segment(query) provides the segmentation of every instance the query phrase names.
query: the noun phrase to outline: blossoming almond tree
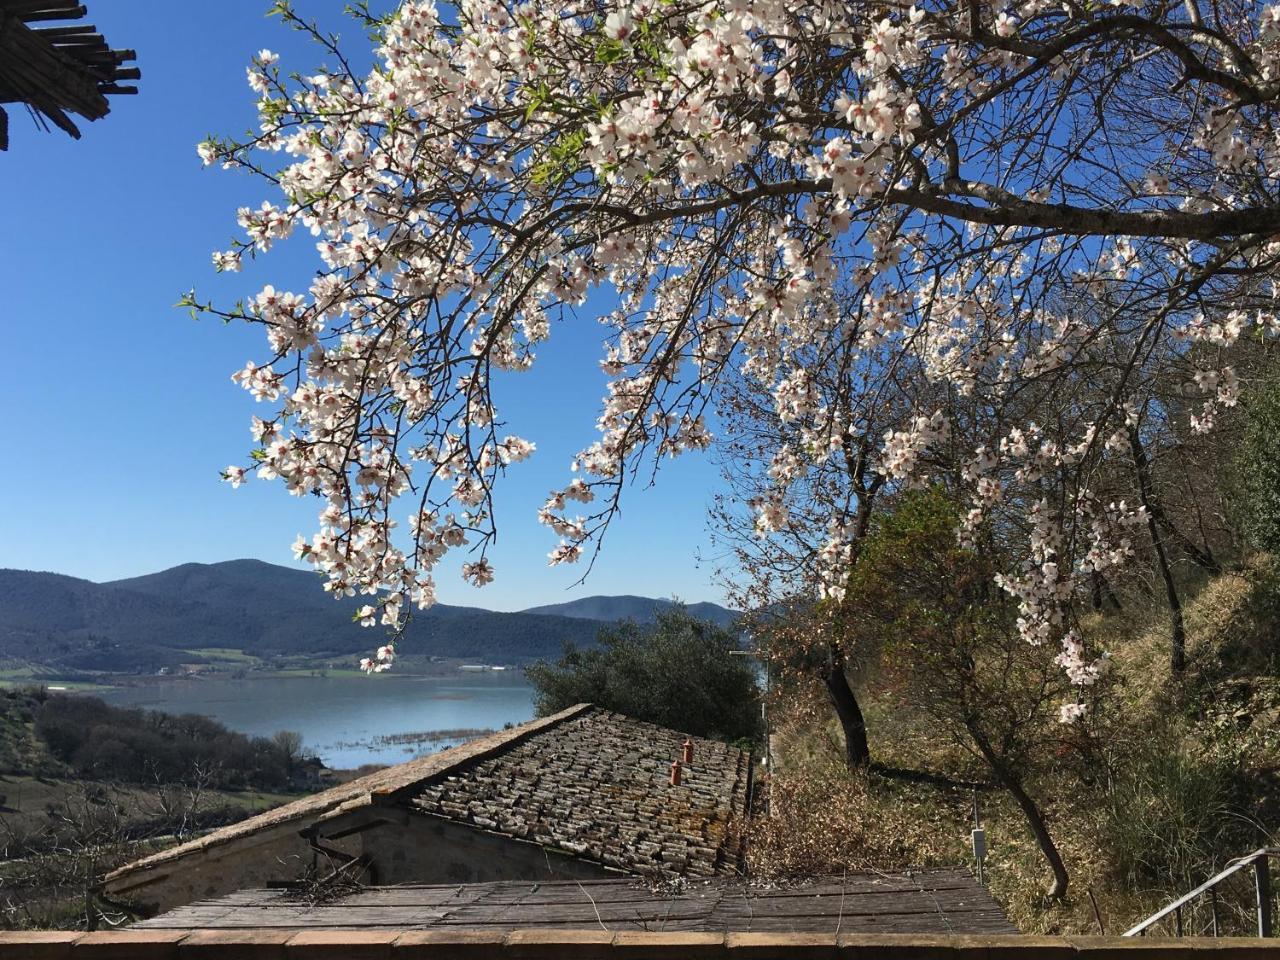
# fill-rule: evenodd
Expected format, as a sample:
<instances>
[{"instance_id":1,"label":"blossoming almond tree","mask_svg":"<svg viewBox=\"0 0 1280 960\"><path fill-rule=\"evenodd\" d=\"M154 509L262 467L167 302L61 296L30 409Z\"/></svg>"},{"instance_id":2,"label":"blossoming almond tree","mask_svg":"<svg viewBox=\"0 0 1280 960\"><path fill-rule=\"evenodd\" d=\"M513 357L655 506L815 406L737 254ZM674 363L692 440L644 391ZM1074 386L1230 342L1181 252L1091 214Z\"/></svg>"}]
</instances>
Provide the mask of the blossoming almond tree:
<instances>
[{"instance_id":1,"label":"blossoming almond tree","mask_svg":"<svg viewBox=\"0 0 1280 960\"><path fill-rule=\"evenodd\" d=\"M757 0L652 0L546 3L463 0L454 7L407 1L374 28L376 67L357 73L333 41L280 3L278 13L321 43L328 65L307 76L286 76L267 50L248 69L261 117L255 137L201 143L203 160L256 173L271 194L261 207L240 210L245 236L213 260L229 271L300 227L315 236L321 269L307 291L262 290L241 310L189 303L264 327L269 355L235 375L271 412L254 422L254 462L225 471L233 485L252 472L325 499L318 533L295 544L337 595L367 594L361 621L399 625L408 605L434 602L434 569L451 549L469 550L462 575L477 585L492 580L493 489L534 444L505 432L490 391L495 377L527 369L558 324L604 323L603 367L610 379L594 440L540 513L559 540L550 561L572 562L597 548L628 478L653 458L706 448L712 440L705 414L724 378L736 370L770 384L779 418L803 421L813 455L842 456L847 406L822 400L802 358L844 350L851 359L885 351L982 412L990 437L959 458L972 505L967 532L1001 515L1021 522L1030 542L1024 569L1000 581L1019 601L1027 640L1062 643L1065 668L1081 684L1099 670L1070 621L1071 602L1098 569L1126 562L1126 531L1146 521L1136 498L1104 501L1089 485L1090 470L1122 448L1143 377L1172 367L1147 363L1153 354L1179 360L1199 395L1195 427L1207 430L1240 389L1225 354L1247 330L1274 327L1271 275L1276 263L1280 8L1243 3L924 0L919 4ZM943 406L924 405L872 442L886 483L917 481L951 433ZM1110 357L1107 394L1049 428L1020 418L1025 396L1086 375L1100 355ZM785 468L758 507L761 536L784 526ZM1049 476L1074 478L1057 497L1027 495Z\"/></svg>"},{"instance_id":2,"label":"blossoming almond tree","mask_svg":"<svg viewBox=\"0 0 1280 960\"><path fill-rule=\"evenodd\" d=\"M842 727L847 765L860 768L872 757L863 710L849 676L876 656L849 628L848 620L859 616L846 600L847 583L855 568L874 513L899 484L887 481L885 434L895 434L913 421L917 408L946 402L946 391L932 386L895 336L884 336L878 349L870 349L859 334L863 325L883 329L883 314L857 310L860 295L847 296L839 283L828 295L836 301L831 308L845 316L842 341L797 348L786 360L789 371L803 371L804 404L779 403L774 383L745 371L730 371L718 385L718 421L725 439L716 449L725 486L711 512L716 546L724 550L720 576L730 587L735 608L754 612L747 625L784 679L819 680ZM832 433L830 413L834 408L841 429ZM942 465L934 450L927 467Z\"/></svg>"},{"instance_id":3,"label":"blossoming almond tree","mask_svg":"<svg viewBox=\"0 0 1280 960\"><path fill-rule=\"evenodd\" d=\"M719 496L712 512L718 546L726 548L722 577L735 589L735 606L761 612L759 629L782 667L820 678L843 726L847 762L858 767L871 759L861 707L847 676L883 656L884 638L860 629L866 611L846 596L849 579L859 576L863 544L875 513L899 509L905 489L926 478L960 498L1001 493L962 534L988 561L998 580L1012 587L1011 571L993 558L1036 558L1043 549L1036 526L1027 523L1043 503L1061 504L1079 497L1080 471L1030 469L1021 457L1012 469L984 453L999 438L1021 440L1024 425L1048 451L1072 441L1076 424L1086 412L1106 407L1119 375L1114 358L1095 352L1085 373L1069 367L1056 376L1025 384L995 407L975 392L960 393L934 381L918 355L891 336L875 351L856 345L860 326L883 321L844 302L846 338L836 349L793 356L792 368L802 368L816 399L808 414L780 415L772 384L744 375L728 375L719 386L719 414L726 440L718 447L727 492ZM1093 543L1110 543L1113 553L1093 565L1093 584L1134 552L1132 525L1142 517L1138 511L1123 511L1112 504L1111 514L1093 507ZM1092 505L1109 503L1108 494L1123 497L1130 487L1110 476L1124 463L1090 455L1085 473ZM894 461L903 454L896 442L914 422L921 408L931 409L940 439L911 454L915 461L904 474ZM1175 375L1187 358L1177 353L1150 357L1134 384L1151 384ZM842 426L835 451L813 439L828 407L839 407ZM1102 664L1082 664L1077 640L1062 659L1081 683L1093 682ZM1040 350L1035 330L1025 330L1019 350ZM1073 718L1082 708L1071 702L1066 713Z\"/></svg>"}]
</instances>

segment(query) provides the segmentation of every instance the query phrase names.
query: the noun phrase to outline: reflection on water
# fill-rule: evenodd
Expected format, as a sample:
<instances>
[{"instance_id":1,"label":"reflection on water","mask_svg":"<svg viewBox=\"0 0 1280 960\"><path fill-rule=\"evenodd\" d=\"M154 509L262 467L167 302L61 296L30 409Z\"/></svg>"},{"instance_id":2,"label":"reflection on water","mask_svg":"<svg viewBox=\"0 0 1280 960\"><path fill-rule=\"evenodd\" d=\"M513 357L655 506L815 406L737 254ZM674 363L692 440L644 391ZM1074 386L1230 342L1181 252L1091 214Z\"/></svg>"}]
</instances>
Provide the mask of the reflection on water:
<instances>
[{"instance_id":1,"label":"reflection on water","mask_svg":"<svg viewBox=\"0 0 1280 960\"><path fill-rule=\"evenodd\" d=\"M184 680L107 691L101 695L108 703L179 713L200 713L248 735L266 736L284 728L302 733L306 747L332 768L352 768L368 763L396 763L452 746L473 733L533 718L532 690L517 671L501 673L476 673L442 677L398 677L391 675L350 678L268 678ZM438 734L414 738L409 734Z\"/></svg>"}]
</instances>

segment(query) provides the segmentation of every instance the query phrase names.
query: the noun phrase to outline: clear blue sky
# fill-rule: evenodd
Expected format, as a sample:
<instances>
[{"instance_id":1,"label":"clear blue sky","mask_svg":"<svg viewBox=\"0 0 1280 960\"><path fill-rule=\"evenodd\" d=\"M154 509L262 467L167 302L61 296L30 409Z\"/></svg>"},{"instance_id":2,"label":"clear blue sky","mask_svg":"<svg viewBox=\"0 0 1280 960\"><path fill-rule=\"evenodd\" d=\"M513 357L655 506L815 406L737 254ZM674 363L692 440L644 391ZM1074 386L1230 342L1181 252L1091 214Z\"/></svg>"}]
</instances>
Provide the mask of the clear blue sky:
<instances>
[{"instance_id":1,"label":"clear blue sky","mask_svg":"<svg viewBox=\"0 0 1280 960\"><path fill-rule=\"evenodd\" d=\"M216 276L208 258L236 232L235 208L267 199L264 186L244 175L201 167L194 145L209 133L236 134L254 125L253 98L244 77L250 55L264 47L280 52L284 69L306 71L320 64L322 52L265 15L266 0L201 5L160 0L89 0L90 17L114 47L136 48L143 76L138 97L115 97L110 117L82 125L83 140L39 131L23 110L10 107L10 152L0 155L4 223L0 276L4 297L0 491L0 566L55 571L99 581L142 574L184 562L250 557L289 565L294 535L313 531L315 503L289 497L280 484L255 481L233 492L217 475L249 450L248 421L256 406L228 377L248 359L262 360L266 346L257 330L192 319L171 305L190 287L227 304L269 283L302 291L317 262L304 242L280 250L240 275ZM451 567L440 575L441 600L510 610L602 592L721 600L706 564L699 568L695 555L707 553L706 510L719 477L708 458L692 456L668 464L655 488L633 487L593 574L583 587L570 586L581 571L544 564L556 541L533 515L551 487L564 484L571 454L591 441L603 382L597 368L599 327L585 321L579 329L561 327L536 369L511 385L513 426L538 444L538 454L513 473L499 508L501 539L492 556L499 578L482 591L466 586ZM317 0L299 9L330 19L353 47L369 48L336 0Z\"/></svg>"}]
</instances>

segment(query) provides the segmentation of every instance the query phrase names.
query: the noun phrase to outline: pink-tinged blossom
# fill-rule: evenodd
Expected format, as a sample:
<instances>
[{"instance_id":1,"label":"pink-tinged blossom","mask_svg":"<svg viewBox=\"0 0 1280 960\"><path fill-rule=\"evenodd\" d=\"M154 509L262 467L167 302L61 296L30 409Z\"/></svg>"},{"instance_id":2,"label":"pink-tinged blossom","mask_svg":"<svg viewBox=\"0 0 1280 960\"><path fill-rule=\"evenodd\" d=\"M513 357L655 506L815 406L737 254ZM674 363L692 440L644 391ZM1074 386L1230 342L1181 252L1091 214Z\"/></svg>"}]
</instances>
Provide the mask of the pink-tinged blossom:
<instances>
[{"instance_id":1,"label":"pink-tinged blossom","mask_svg":"<svg viewBox=\"0 0 1280 960\"><path fill-rule=\"evenodd\" d=\"M634 30L634 22L630 12L623 10L616 10L607 15L604 24L604 34L614 40L624 41L630 38Z\"/></svg>"},{"instance_id":2,"label":"pink-tinged blossom","mask_svg":"<svg viewBox=\"0 0 1280 960\"><path fill-rule=\"evenodd\" d=\"M1073 723L1082 720L1088 713L1087 706L1082 703L1066 703L1059 706L1059 721L1065 724Z\"/></svg>"},{"instance_id":3,"label":"pink-tinged blossom","mask_svg":"<svg viewBox=\"0 0 1280 960\"><path fill-rule=\"evenodd\" d=\"M789 522L789 512L779 497L771 497L759 501L755 504L756 516L755 528L758 536L762 537L783 530Z\"/></svg>"},{"instance_id":4,"label":"pink-tinged blossom","mask_svg":"<svg viewBox=\"0 0 1280 960\"><path fill-rule=\"evenodd\" d=\"M553 550L548 556L551 565L556 565L568 563L575 563L580 559L582 551L580 546L576 544L562 543Z\"/></svg>"},{"instance_id":5,"label":"pink-tinged blossom","mask_svg":"<svg viewBox=\"0 0 1280 960\"><path fill-rule=\"evenodd\" d=\"M462 577L476 587L482 587L493 581L494 575L493 568L485 558L475 562L463 564Z\"/></svg>"},{"instance_id":6,"label":"pink-tinged blossom","mask_svg":"<svg viewBox=\"0 0 1280 960\"><path fill-rule=\"evenodd\" d=\"M218 272L239 272L241 268L241 254L237 251L226 251L212 253L212 261L215 268Z\"/></svg>"}]
</instances>

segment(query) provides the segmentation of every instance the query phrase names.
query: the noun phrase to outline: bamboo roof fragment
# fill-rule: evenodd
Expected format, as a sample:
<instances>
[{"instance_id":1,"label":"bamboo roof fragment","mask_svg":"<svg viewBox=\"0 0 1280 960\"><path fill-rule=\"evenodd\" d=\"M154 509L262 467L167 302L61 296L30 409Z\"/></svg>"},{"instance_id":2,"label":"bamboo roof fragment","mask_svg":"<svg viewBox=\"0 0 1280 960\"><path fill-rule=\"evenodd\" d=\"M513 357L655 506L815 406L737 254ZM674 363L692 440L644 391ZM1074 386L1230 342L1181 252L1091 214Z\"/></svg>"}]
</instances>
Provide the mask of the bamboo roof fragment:
<instances>
[{"instance_id":1,"label":"bamboo roof fragment","mask_svg":"<svg viewBox=\"0 0 1280 960\"><path fill-rule=\"evenodd\" d=\"M71 0L0 0L0 150L8 149L8 118L4 104L24 104L40 126L47 128L50 123L77 139L81 136L73 115L92 122L110 113L109 95L137 94L137 87L121 82L140 79L140 69L125 64L136 59L135 51L125 49L113 50L94 25L86 23L52 26L36 26L50 22L82 20L87 14L87 8Z\"/></svg>"}]
</instances>

